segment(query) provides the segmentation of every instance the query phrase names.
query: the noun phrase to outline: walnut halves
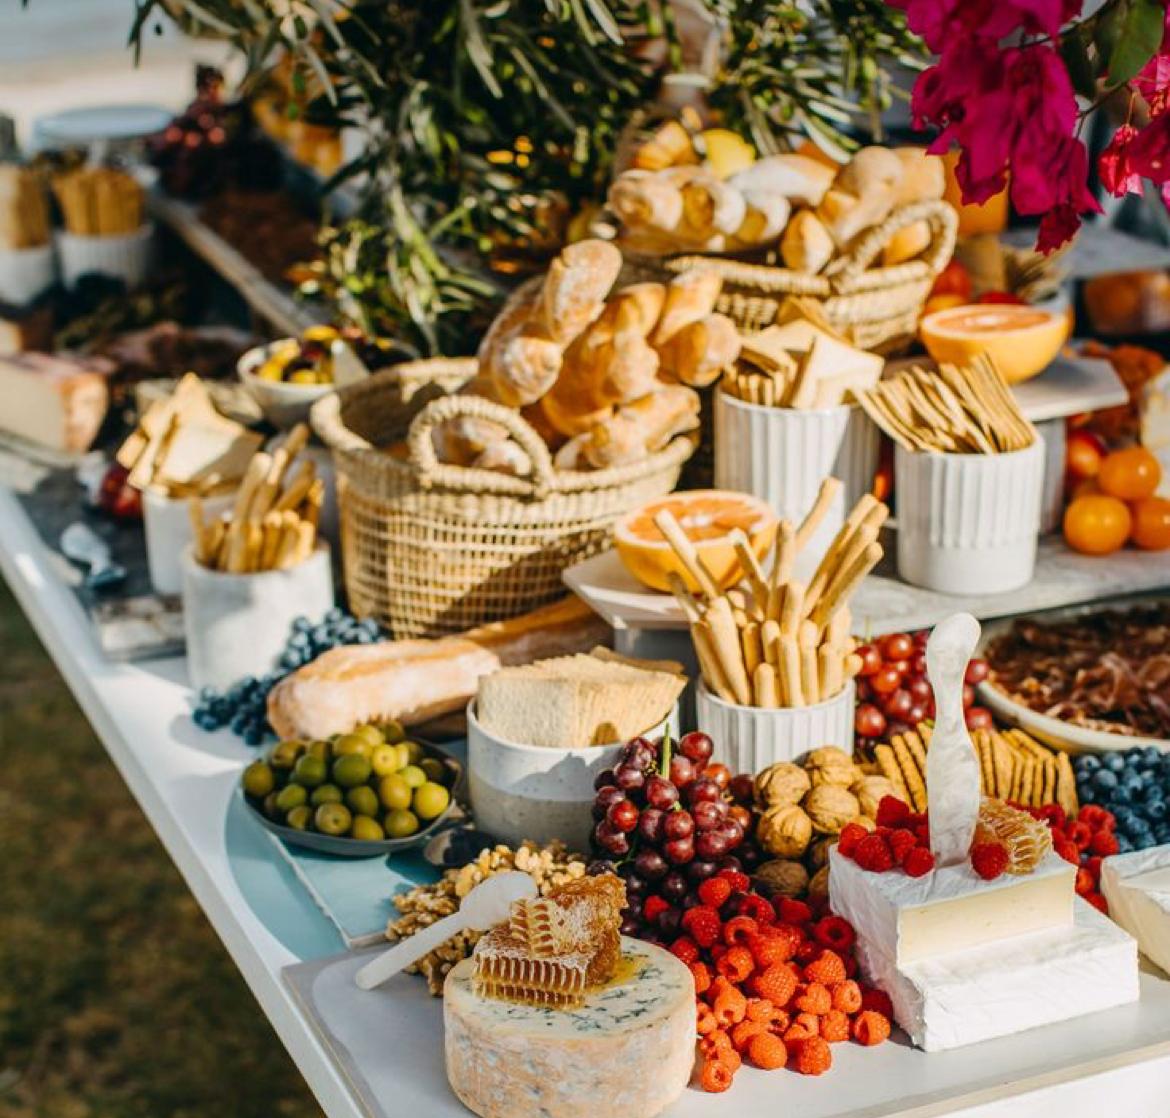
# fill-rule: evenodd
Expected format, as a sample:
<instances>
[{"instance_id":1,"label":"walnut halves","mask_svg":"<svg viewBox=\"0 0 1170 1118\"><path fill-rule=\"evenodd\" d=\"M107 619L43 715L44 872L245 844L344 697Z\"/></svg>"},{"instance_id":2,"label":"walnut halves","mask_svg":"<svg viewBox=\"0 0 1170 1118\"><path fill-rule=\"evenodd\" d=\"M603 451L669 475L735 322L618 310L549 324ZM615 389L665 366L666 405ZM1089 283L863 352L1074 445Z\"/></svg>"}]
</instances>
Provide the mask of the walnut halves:
<instances>
[{"instance_id":1,"label":"walnut halves","mask_svg":"<svg viewBox=\"0 0 1170 1118\"><path fill-rule=\"evenodd\" d=\"M757 824L757 840L766 852L778 858L800 858L805 852L813 834L813 823L809 816L800 806L793 804L783 804L766 810Z\"/></svg>"},{"instance_id":2,"label":"walnut halves","mask_svg":"<svg viewBox=\"0 0 1170 1118\"><path fill-rule=\"evenodd\" d=\"M809 776L803 768L791 762L776 762L763 770L755 777L755 796L757 804L763 809L786 804L799 804L812 785Z\"/></svg>"},{"instance_id":3,"label":"walnut halves","mask_svg":"<svg viewBox=\"0 0 1170 1118\"><path fill-rule=\"evenodd\" d=\"M804 807L813 826L819 833L832 835L839 834L846 824L860 814L860 805L858 799L847 788L834 784L822 784L813 788L804 801Z\"/></svg>"}]
</instances>

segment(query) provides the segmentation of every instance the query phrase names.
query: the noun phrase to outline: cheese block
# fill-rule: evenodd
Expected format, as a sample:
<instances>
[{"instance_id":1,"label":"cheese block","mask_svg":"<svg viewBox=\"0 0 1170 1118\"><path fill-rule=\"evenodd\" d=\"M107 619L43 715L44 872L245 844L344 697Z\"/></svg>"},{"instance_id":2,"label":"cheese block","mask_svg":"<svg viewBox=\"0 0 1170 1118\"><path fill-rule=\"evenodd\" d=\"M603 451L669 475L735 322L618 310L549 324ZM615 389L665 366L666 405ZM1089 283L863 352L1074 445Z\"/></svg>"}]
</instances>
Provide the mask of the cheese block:
<instances>
[{"instance_id":1,"label":"cheese block","mask_svg":"<svg viewBox=\"0 0 1170 1118\"><path fill-rule=\"evenodd\" d=\"M832 910L851 922L875 954L887 957L898 967L1040 930L1068 928L1072 923L1076 868L1051 851L1030 875L1003 875L991 881L982 880L967 863L939 868L917 879L900 872L871 873L833 848L831 852L830 895Z\"/></svg>"},{"instance_id":2,"label":"cheese block","mask_svg":"<svg viewBox=\"0 0 1170 1118\"><path fill-rule=\"evenodd\" d=\"M84 452L91 446L106 416L109 404L107 377L112 368L109 363L98 360L85 363L65 357L35 352L27 352L0 358L0 397L6 402L0 409L0 429L42 446L64 452Z\"/></svg>"},{"instance_id":3,"label":"cheese block","mask_svg":"<svg viewBox=\"0 0 1170 1118\"><path fill-rule=\"evenodd\" d=\"M580 1007L567 1011L481 997L473 989L474 962L467 958L450 971L444 986L445 1055L449 1083L461 1102L482 1118L596 1118L600 1114L634 1118L652 1118L672 1104L689 1082L694 1058L695 1026L694 982L688 969L673 955L656 946L623 937L621 960L615 980L590 995Z\"/></svg>"},{"instance_id":4,"label":"cheese block","mask_svg":"<svg viewBox=\"0 0 1170 1118\"><path fill-rule=\"evenodd\" d=\"M857 953L864 977L890 995L897 1023L908 1033L913 1043L927 1051L951 1049L1111 1008L1139 999L1137 946L1132 937L1087 903L1076 898L1073 924L927 959L898 968L858 930Z\"/></svg>"},{"instance_id":5,"label":"cheese block","mask_svg":"<svg viewBox=\"0 0 1170 1118\"><path fill-rule=\"evenodd\" d=\"M1170 972L1170 845L1159 846L1106 858L1101 864L1101 889L1108 903L1111 917L1137 940L1141 952L1164 971Z\"/></svg>"}]
</instances>

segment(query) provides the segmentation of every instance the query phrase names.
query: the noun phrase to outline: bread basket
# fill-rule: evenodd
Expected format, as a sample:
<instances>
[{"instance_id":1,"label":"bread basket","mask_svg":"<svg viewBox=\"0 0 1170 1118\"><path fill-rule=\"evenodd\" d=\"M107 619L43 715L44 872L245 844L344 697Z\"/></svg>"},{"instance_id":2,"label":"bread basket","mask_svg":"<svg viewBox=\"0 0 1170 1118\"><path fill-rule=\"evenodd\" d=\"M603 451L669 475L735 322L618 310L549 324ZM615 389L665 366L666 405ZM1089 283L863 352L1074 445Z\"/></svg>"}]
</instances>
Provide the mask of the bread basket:
<instances>
[{"instance_id":1,"label":"bread basket","mask_svg":"<svg viewBox=\"0 0 1170 1118\"><path fill-rule=\"evenodd\" d=\"M955 210L945 201L923 201L904 206L860 235L846 252L830 263L823 274L801 273L780 267L724 256L690 255L662 258L654 264L646 257L638 258L638 269L653 267L676 275L699 268L717 271L724 281L717 309L733 318L747 332L762 330L773 323L785 298L799 296L818 302L830 323L860 347L880 353L897 352L913 338L924 303L934 280L952 257L958 222ZM919 221L927 221L932 239L920 257L894 266L872 266L896 232Z\"/></svg>"},{"instance_id":2,"label":"bread basket","mask_svg":"<svg viewBox=\"0 0 1170 1118\"><path fill-rule=\"evenodd\" d=\"M398 393L400 370L391 369L321 399L311 411L312 426L333 452L337 477L345 583L351 610L360 616L374 616L399 638L442 635L521 614L564 594L561 571L609 546L612 525L621 514L673 489L694 444L683 436L638 463L592 472L556 470L546 443L517 411L475 396L444 396L429 401L405 424L402 404L387 407L381 398ZM459 416L487 419L501 424L534 464L532 478L521 479L491 471L438 463L430 434L436 425ZM437 375L468 380L477 366L473 359L411 363L416 378L424 365L435 365ZM405 436L407 447L405 459L382 449Z\"/></svg>"}]
</instances>

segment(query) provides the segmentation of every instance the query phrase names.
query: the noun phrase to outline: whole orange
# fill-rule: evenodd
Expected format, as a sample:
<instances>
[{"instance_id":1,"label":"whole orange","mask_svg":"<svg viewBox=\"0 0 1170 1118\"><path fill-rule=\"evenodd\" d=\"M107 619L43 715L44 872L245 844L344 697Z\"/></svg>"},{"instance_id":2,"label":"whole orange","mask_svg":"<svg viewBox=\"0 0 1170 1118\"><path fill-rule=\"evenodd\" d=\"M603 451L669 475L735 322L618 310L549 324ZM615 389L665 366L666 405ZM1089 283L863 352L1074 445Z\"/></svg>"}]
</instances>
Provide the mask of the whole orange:
<instances>
[{"instance_id":1,"label":"whole orange","mask_svg":"<svg viewBox=\"0 0 1170 1118\"><path fill-rule=\"evenodd\" d=\"M1105 555L1114 552L1123 546L1129 536L1132 519L1129 509L1125 503L1114 497L1108 496L1086 495L1078 498L1071 502L1065 512L1063 523L1064 536L1069 546L1079 552L1092 555Z\"/></svg>"},{"instance_id":2,"label":"whole orange","mask_svg":"<svg viewBox=\"0 0 1170 1118\"><path fill-rule=\"evenodd\" d=\"M1096 477L1102 492L1126 501L1136 501L1153 495L1157 489L1161 479L1161 468L1158 461L1151 452L1140 446L1135 446L1109 453L1102 461Z\"/></svg>"},{"instance_id":3,"label":"whole orange","mask_svg":"<svg viewBox=\"0 0 1170 1118\"><path fill-rule=\"evenodd\" d=\"M1148 550L1164 550L1170 547L1170 500L1158 497L1150 497L1137 501L1132 507L1132 523L1131 538L1138 547Z\"/></svg>"}]
</instances>

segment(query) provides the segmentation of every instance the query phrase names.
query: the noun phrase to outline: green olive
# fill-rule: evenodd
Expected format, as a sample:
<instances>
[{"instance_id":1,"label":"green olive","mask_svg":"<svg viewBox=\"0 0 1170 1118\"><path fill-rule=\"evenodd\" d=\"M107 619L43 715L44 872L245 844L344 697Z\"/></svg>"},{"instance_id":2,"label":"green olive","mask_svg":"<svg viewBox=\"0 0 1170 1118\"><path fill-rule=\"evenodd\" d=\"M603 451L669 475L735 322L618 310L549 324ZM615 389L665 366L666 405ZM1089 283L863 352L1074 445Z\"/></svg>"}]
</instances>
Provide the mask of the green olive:
<instances>
[{"instance_id":1,"label":"green olive","mask_svg":"<svg viewBox=\"0 0 1170 1118\"><path fill-rule=\"evenodd\" d=\"M371 742L363 736L357 733L349 733L341 736L334 745L334 753L336 757L352 755L359 755L368 757L373 747Z\"/></svg>"},{"instance_id":2,"label":"green olive","mask_svg":"<svg viewBox=\"0 0 1170 1118\"><path fill-rule=\"evenodd\" d=\"M272 768L282 770L291 770L297 759L305 750L305 743L297 740L290 740L277 743L269 753L268 761Z\"/></svg>"},{"instance_id":3,"label":"green olive","mask_svg":"<svg viewBox=\"0 0 1170 1118\"><path fill-rule=\"evenodd\" d=\"M371 747L376 747L385 743L385 738L381 730L375 724L367 724L357 728L353 731L354 735L362 737L369 743Z\"/></svg>"},{"instance_id":4,"label":"green olive","mask_svg":"<svg viewBox=\"0 0 1170 1118\"><path fill-rule=\"evenodd\" d=\"M382 778L379 783L378 792L382 805L389 810L405 809L410 807L412 798L412 789L402 777L400 773L394 773Z\"/></svg>"},{"instance_id":5,"label":"green olive","mask_svg":"<svg viewBox=\"0 0 1170 1118\"><path fill-rule=\"evenodd\" d=\"M282 813L286 813L297 807L307 803L308 795L306 788L299 784L289 784L278 793L275 801L277 809Z\"/></svg>"},{"instance_id":6,"label":"green olive","mask_svg":"<svg viewBox=\"0 0 1170 1118\"><path fill-rule=\"evenodd\" d=\"M436 783L443 784L446 782L446 769L442 762L436 758L432 757L424 757L418 763L418 767L423 770L429 780Z\"/></svg>"},{"instance_id":7,"label":"green olive","mask_svg":"<svg viewBox=\"0 0 1170 1118\"><path fill-rule=\"evenodd\" d=\"M314 788L325 783L328 773L327 764L323 759L308 754L299 758L294 767L291 778L292 781L307 788Z\"/></svg>"},{"instance_id":8,"label":"green olive","mask_svg":"<svg viewBox=\"0 0 1170 1118\"><path fill-rule=\"evenodd\" d=\"M385 833L379 822L375 819L363 814L354 816L350 831L350 837L362 841L380 841L386 838Z\"/></svg>"},{"instance_id":9,"label":"green olive","mask_svg":"<svg viewBox=\"0 0 1170 1118\"><path fill-rule=\"evenodd\" d=\"M317 807L314 816L314 822L317 829L324 834L339 836L345 835L349 830L352 824L352 814L343 804L335 803L328 803Z\"/></svg>"},{"instance_id":10,"label":"green olive","mask_svg":"<svg viewBox=\"0 0 1170 1118\"><path fill-rule=\"evenodd\" d=\"M398 747L386 744L380 744L373 748L370 759L374 776L383 777L395 772L401 767Z\"/></svg>"},{"instance_id":11,"label":"green olive","mask_svg":"<svg viewBox=\"0 0 1170 1118\"><path fill-rule=\"evenodd\" d=\"M384 739L387 743L396 744L405 740L405 731L403 727L399 722L393 720L382 724L380 728Z\"/></svg>"},{"instance_id":12,"label":"green olive","mask_svg":"<svg viewBox=\"0 0 1170 1118\"><path fill-rule=\"evenodd\" d=\"M301 831L307 830L312 819L313 809L307 805L301 805L292 809L288 814L285 821L286 825L294 829Z\"/></svg>"},{"instance_id":13,"label":"green olive","mask_svg":"<svg viewBox=\"0 0 1170 1118\"><path fill-rule=\"evenodd\" d=\"M360 785L349 790L345 797L345 803L355 815L366 816L373 818L378 816L381 806L376 792L368 785Z\"/></svg>"},{"instance_id":14,"label":"green olive","mask_svg":"<svg viewBox=\"0 0 1170 1118\"><path fill-rule=\"evenodd\" d=\"M309 802L315 807L327 803L343 803L344 796L342 790L333 784L327 783L319 786L312 791Z\"/></svg>"},{"instance_id":15,"label":"green olive","mask_svg":"<svg viewBox=\"0 0 1170 1118\"><path fill-rule=\"evenodd\" d=\"M242 779L242 785L244 790L248 795L258 799L262 799L275 789L275 775L270 765L260 759L248 765L244 771Z\"/></svg>"},{"instance_id":16,"label":"green olive","mask_svg":"<svg viewBox=\"0 0 1170 1118\"><path fill-rule=\"evenodd\" d=\"M400 743L405 749L410 764L416 764L425 754L423 746L417 741L406 740Z\"/></svg>"},{"instance_id":17,"label":"green olive","mask_svg":"<svg viewBox=\"0 0 1170 1118\"><path fill-rule=\"evenodd\" d=\"M279 820L281 816L281 812L277 805L278 792L274 791L264 797L262 804L262 810L265 816L273 820Z\"/></svg>"},{"instance_id":18,"label":"green olive","mask_svg":"<svg viewBox=\"0 0 1170 1118\"><path fill-rule=\"evenodd\" d=\"M421 820L427 821L437 818L446 810L450 802L450 795L447 789L439 784L428 781L415 791L413 801L413 810Z\"/></svg>"},{"instance_id":19,"label":"green olive","mask_svg":"<svg viewBox=\"0 0 1170 1118\"><path fill-rule=\"evenodd\" d=\"M427 780L427 776L425 772L416 765L411 764L404 767L399 774L406 783L412 788L416 789L422 786Z\"/></svg>"},{"instance_id":20,"label":"green olive","mask_svg":"<svg viewBox=\"0 0 1170 1118\"><path fill-rule=\"evenodd\" d=\"M403 838L415 834L419 828L418 818L410 810L400 809L388 812L384 821L385 832L391 838Z\"/></svg>"},{"instance_id":21,"label":"green olive","mask_svg":"<svg viewBox=\"0 0 1170 1118\"><path fill-rule=\"evenodd\" d=\"M340 756L333 764L332 773L333 782L344 788L352 788L365 783L369 780L372 770L370 762L364 755L354 753Z\"/></svg>"},{"instance_id":22,"label":"green olive","mask_svg":"<svg viewBox=\"0 0 1170 1118\"><path fill-rule=\"evenodd\" d=\"M319 740L310 743L307 748L307 754L322 761L327 764L332 758L332 747L329 741Z\"/></svg>"}]
</instances>

